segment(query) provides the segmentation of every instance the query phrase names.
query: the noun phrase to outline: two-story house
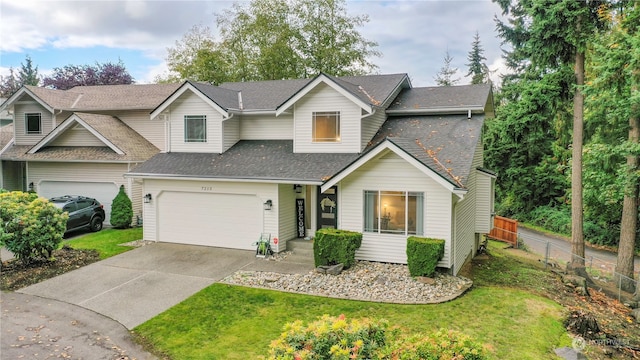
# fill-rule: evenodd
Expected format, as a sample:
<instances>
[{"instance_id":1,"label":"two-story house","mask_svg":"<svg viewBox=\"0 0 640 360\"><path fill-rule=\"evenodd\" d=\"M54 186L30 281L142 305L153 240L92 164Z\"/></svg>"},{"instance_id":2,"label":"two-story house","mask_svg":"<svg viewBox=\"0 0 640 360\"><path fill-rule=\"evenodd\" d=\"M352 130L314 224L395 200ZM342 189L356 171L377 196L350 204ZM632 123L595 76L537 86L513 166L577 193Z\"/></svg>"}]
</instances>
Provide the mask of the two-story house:
<instances>
[{"instance_id":1,"label":"two-story house","mask_svg":"<svg viewBox=\"0 0 640 360\"><path fill-rule=\"evenodd\" d=\"M219 86L190 82L177 85L130 85L131 89L153 88L171 92L153 97L136 96L147 108L128 109L121 104L102 110L78 106L85 96L81 87L63 92L71 105L52 107L45 95L56 90L26 88L2 106L12 106L16 121L14 142L0 152L5 178L32 188L48 197L52 182L73 182L58 177L67 166L79 161L85 171L92 166L76 158L100 151L101 156L129 156L147 142L156 148L154 156L139 156L126 162L126 171L122 166L101 183L124 184L143 217L145 240L250 249L261 233L271 233L272 245L278 252L286 248L287 240L311 236L318 228L331 227L363 232L363 245L357 252L357 258L406 264L406 238L415 235L445 239L445 256L439 264L456 274L478 245L479 234L490 232L492 220L494 174L482 168L482 129L485 116L494 113L490 85L413 88L406 74L337 77L321 74L313 79L228 83ZM20 105L34 102L51 111L50 128L41 127L39 137L28 137L33 120ZM71 151L76 160L42 164L41 158ZM117 87L105 86L94 89L106 100ZM74 181L87 183L97 180L76 170ZM111 164L93 162L95 171ZM71 190L58 183L58 190Z\"/></svg>"}]
</instances>

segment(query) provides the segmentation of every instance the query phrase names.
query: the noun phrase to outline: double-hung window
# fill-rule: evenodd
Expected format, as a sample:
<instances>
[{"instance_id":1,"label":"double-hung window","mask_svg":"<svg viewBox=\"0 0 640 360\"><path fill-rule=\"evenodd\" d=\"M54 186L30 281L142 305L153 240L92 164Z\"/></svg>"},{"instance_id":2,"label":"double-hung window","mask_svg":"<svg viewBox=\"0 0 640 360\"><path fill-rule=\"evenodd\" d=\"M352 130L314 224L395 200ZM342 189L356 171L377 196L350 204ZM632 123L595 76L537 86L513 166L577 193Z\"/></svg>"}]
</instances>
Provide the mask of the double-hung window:
<instances>
[{"instance_id":1,"label":"double-hung window","mask_svg":"<svg viewBox=\"0 0 640 360\"><path fill-rule=\"evenodd\" d=\"M424 194L420 192L392 191L372 191L368 190L364 192L364 231L368 232L407 235L423 235L424 219Z\"/></svg>"},{"instance_id":2,"label":"double-hung window","mask_svg":"<svg viewBox=\"0 0 640 360\"><path fill-rule=\"evenodd\" d=\"M25 113L25 124L26 134L42 134L42 124L41 113Z\"/></svg>"},{"instance_id":3,"label":"double-hung window","mask_svg":"<svg viewBox=\"0 0 640 360\"><path fill-rule=\"evenodd\" d=\"M206 115L184 115L184 142L207 142L206 119Z\"/></svg>"},{"instance_id":4,"label":"double-hung window","mask_svg":"<svg viewBox=\"0 0 640 360\"><path fill-rule=\"evenodd\" d=\"M340 142L340 112L313 112L313 120L312 124L313 130L313 142Z\"/></svg>"}]
</instances>

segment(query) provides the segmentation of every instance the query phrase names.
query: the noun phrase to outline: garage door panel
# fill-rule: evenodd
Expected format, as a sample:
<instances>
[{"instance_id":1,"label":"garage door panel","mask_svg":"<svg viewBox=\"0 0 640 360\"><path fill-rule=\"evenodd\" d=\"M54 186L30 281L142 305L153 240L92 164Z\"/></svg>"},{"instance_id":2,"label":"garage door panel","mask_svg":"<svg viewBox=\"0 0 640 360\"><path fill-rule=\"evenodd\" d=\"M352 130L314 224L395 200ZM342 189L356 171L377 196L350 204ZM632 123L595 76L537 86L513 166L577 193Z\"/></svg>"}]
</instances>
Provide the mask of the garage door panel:
<instances>
[{"instance_id":1,"label":"garage door panel","mask_svg":"<svg viewBox=\"0 0 640 360\"><path fill-rule=\"evenodd\" d=\"M251 243L258 239L262 226L261 201L254 195L222 194L186 193L176 192L164 192L158 196L159 241L241 249L254 249Z\"/></svg>"},{"instance_id":2,"label":"garage door panel","mask_svg":"<svg viewBox=\"0 0 640 360\"><path fill-rule=\"evenodd\" d=\"M67 195L77 195L89 197L97 199L104 207L106 219L104 223L109 224L111 209L111 204L113 200L118 193L118 187L115 183L101 182L84 182L62 181L50 181L41 181L38 186L38 194L43 197L48 198Z\"/></svg>"}]
</instances>

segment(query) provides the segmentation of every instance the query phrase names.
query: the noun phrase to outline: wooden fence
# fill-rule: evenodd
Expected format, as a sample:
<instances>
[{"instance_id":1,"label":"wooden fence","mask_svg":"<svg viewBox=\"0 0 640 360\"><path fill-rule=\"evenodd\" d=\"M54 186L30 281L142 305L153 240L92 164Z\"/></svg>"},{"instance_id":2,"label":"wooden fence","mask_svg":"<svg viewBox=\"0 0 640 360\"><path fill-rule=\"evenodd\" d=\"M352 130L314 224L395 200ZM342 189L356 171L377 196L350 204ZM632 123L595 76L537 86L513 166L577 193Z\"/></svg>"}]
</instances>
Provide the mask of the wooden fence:
<instances>
[{"instance_id":1,"label":"wooden fence","mask_svg":"<svg viewBox=\"0 0 640 360\"><path fill-rule=\"evenodd\" d=\"M518 247L517 232L518 222L515 220L499 216L494 216L494 226L488 236L493 239L511 244L516 248Z\"/></svg>"}]
</instances>

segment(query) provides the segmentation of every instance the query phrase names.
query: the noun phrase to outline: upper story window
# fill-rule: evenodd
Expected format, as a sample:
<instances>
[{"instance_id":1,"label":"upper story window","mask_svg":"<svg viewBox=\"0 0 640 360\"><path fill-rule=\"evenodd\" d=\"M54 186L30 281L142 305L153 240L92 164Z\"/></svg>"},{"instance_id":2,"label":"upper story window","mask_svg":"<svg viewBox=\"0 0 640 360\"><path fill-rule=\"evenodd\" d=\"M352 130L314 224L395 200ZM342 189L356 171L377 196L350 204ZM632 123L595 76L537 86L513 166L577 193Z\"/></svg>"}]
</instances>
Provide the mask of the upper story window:
<instances>
[{"instance_id":1,"label":"upper story window","mask_svg":"<svg viewBox=\"0 0 640 360\"><path fill-rule=\"evenodd\" d=\"M25 124L26 134L42 134L42 126L41 113L25 113Z\"/></svg>"},{"instance_id":2,"label":"upper story window","mask_svg":"<svg viewBox=\"0 0 640 360\"><path fill-rule=\"evenodd\" d=\"M206 133L206 115L184 115L184 142L207 142Z\"/></svg>"},{"instance_id":3,"label":"upper story window","mask_svg":"<svg viewBox=\"0 0 640 360\"><path fill-rule=\"evenodd\" d=\"M313 142L340 142L340 112L313 112Z\"/></svg>"}]
</instances>

